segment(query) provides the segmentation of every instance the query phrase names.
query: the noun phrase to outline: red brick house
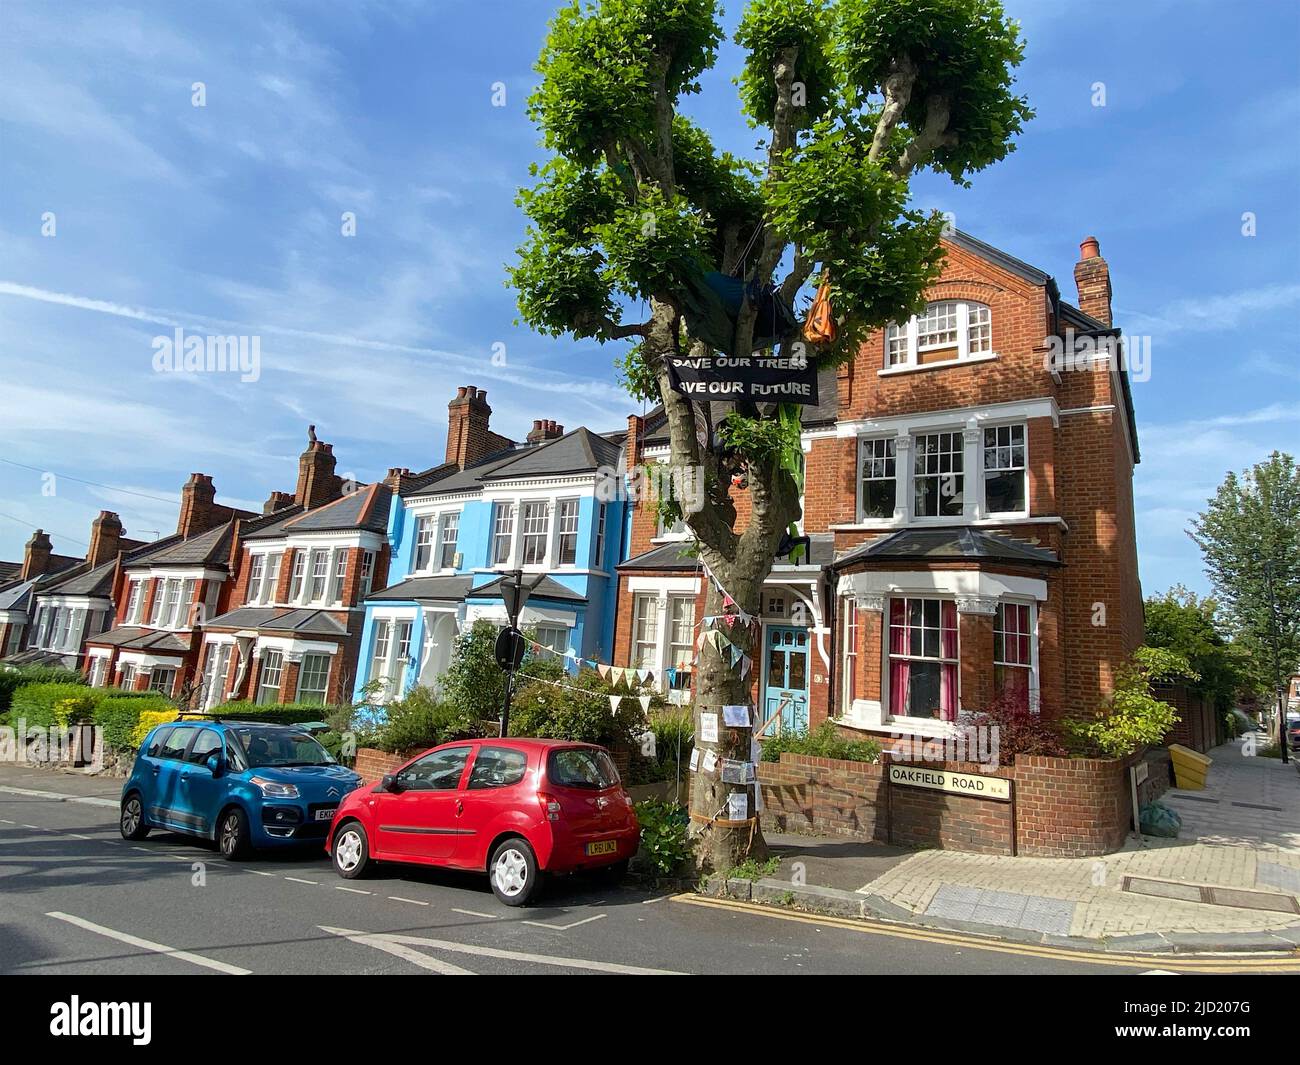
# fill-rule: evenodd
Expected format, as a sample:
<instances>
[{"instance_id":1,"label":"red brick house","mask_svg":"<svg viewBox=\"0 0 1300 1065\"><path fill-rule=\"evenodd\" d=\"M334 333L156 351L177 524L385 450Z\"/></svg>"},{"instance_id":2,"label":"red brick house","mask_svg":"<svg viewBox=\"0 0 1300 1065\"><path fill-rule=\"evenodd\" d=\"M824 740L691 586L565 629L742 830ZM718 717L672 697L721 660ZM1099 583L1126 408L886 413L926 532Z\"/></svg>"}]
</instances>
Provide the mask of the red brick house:
<instances>
[{"instance_id":1,"label":"red brick house","mask_svg":"<svg viewBox=\"0 0 1300 1065\"><path fill-rule=\"evenodd\" d=\"M779 714L786 725L817 724L828 717L862 732L944 736L962 712L978 710L1006 690L1050 714L1082 714L1094 709L1110 689L1116 669L1142 640L1143 620L1133 516L1132 473L1139 456L1127 371L1104 347L1119 335L1112 323L1109 270L1094 238L1085 239L1074 271L1079 306L1066 303L1051 275L958 231L945 240L946 262L923 314L869 336L853 361L821 377L819 406L804 411L806 471L803 530L812 540L811 557L799 566L780 559L766 582L753 696L765 719ZM653 505L642 502L633 514L629 559L621 566L615 664L677 672L665 683L685 689L703 598L699 571L680 531L656 529ZM629 420L628 465L668 457L661 411ZM1084 360L1060 359L1082 341L1101 352Z\"/></svg>"},{"instance_id":2,"label":"red brick house","mask_svg":"<svg viewBox=\"0 0 1300 1065\"><path fill-rule=\"evenodd\" d=\"M232 549L241 523L254 517L253 513L217 504L211 476L194 472L181 491L181 505L176 533L126 557L115 570L110 596L114 606L113 627L87 640L84 667L90 684L134 690L154 689L171 698L181 697L195 678L203 621L221 611L230 574Z\"/></svg>"},{"instance_id":3,"label":"red brick house","mask_svg":"<svg viewBox=\"0 0 1300 1065\"><path fill-rule=\"evenodd\" d=\"M364 615L361 603L370 590L386 585L389 552L386 535L392 489L381 483L352 487L336 475L332 445L316 441L314 437L300 458L296 494L273 493L264 517L240 523L232 549L231 576L219 612L204 623L198 658L199 706L206 709L230 700L249 699L262 703L312 702L330 704L350 700Z\"/></svg>"}]
</instances>

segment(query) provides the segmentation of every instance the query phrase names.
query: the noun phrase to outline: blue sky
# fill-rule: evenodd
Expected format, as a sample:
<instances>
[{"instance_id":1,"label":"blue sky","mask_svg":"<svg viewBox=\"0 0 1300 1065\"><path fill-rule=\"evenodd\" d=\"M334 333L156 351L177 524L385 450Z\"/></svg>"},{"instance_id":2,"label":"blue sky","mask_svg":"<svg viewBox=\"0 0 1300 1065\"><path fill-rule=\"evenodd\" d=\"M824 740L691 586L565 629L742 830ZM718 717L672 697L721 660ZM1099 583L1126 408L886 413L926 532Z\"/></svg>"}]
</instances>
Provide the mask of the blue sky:
<instances>
[{"instance_id":1,"label":"blue sky","mask_svg":"<svg viewBox=\"0 0 1300 1065\"><path fill-rule=\"evenodd\" d=\"M394 464L422 468L442 458L447 400L460 383L487 388L497 430L519 437L535 417L615 429L634 408L615 383L611 347L538 337L518 326L503 270L524 228L513 198L539 148L523 109L551 4L535 0L348 3L108 4L9 0L0 52L0 461L0 558L17 559L32 527L52 529L56 551L79 555L99 508L118 510L131 536L173 530L179 488L192 470L213 474L222 501L257 509L271 489L292 490L308 422L335 447L340 472L370 481ZM1228 469L1242 469L1277 448L1300 454L1300 369L1293 320L1299 311L1300 7L1290 0L1007 1L1029 43L1019 80L1038 112L1015 153L962 190L929 175L914 183L918 203L954 212L958 226L1056 275L1068 300L1079 240L1095 233L1111 266L1117 321L1129 333L1152 336L1152 377L1134 386L1143 457L1135 482L1142 578L1148 594L1179 581L1204 590L1199 554L1182 530ZM196 332L261 335L261 379L153 372L153 339L179 325ZM728 149L750 151L755 136L738 119L730 45L688 108ZM340 235L342 212L356 213L356 236ZM191 106L193 82L205 84L206 107ZM1242 235L1243 213L1254 212L1258 235ZM495 82L506 85L506 107L491 106ZM41 235L44 213L54 212L55 236ZM1105 107L1093 106L1095 82L1105 83ZM729 27L742 7L726 3Z\"/></svg>"}]
</instances>

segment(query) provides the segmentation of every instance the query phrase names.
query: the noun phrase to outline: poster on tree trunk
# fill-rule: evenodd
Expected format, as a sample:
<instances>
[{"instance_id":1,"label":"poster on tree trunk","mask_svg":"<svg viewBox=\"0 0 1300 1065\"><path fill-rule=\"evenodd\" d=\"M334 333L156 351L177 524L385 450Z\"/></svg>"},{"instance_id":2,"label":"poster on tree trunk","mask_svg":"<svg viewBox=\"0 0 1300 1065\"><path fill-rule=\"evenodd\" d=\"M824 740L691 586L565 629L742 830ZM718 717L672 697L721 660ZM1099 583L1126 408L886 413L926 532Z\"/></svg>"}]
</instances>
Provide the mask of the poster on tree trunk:
<instances>
[{"instance_id":1,"label":"poster on tree trunk","mask_svg":"<svg viewBox=\"0 0 1300 1065\"><path fill-rule=\"evenodd\" d=\"M713 355L704 356L676 355L667 357L672 389L690 398L701 401L725 401L782 402L815 406L818 401L817 375L815 368L806 357L779 355L769 350L745 356Z\"/></svg>"}]
</instances>

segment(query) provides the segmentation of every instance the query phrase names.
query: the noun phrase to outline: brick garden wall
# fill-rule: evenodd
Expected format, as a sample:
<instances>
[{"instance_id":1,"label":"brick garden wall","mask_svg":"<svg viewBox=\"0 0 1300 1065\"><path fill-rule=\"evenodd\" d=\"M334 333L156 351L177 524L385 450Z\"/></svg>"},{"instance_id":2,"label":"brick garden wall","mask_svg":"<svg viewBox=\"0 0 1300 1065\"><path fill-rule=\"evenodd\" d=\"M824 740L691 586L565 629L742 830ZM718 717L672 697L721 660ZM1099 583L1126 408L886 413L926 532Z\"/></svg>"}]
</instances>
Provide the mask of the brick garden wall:
<instances>
[{"instance_id":1,"label":"brick garden wall","mask_svg":"<svg viewBox=\"0 0 1300 1065\"><path fill-rule=\"evenodd\" d=\"M366 785L375 783L406 761L406 756L388 753L372 748L358 748L354 768Z\"/></svg>"},{"instance_id":2,"label":"brick garden wall","mask_svg":"<svg viewBox=\"0 0 1300 1065\"><path fill-rule=\"evenodd\" d=\"M759 763L758 778L764 801L763 823L769 830L843 836L920 848L950 849L976 853L1005 854L1015 853L1043 857L1081 857L1110 853L1122 845L1132 824L1127 769L1139 759L1074 759L1020 756L1016 764L989 774L1013 781L1013 803L1009 803L885 783L887 759L876 765L782 753L781 763ZM1158 796L1167 786L1167 770L1157 757L1151 760L1151 779L1141 788L1140 803ZM966 763L901 763L954 772L977 773L980 766Z\"/></svg>"}]
</instances>

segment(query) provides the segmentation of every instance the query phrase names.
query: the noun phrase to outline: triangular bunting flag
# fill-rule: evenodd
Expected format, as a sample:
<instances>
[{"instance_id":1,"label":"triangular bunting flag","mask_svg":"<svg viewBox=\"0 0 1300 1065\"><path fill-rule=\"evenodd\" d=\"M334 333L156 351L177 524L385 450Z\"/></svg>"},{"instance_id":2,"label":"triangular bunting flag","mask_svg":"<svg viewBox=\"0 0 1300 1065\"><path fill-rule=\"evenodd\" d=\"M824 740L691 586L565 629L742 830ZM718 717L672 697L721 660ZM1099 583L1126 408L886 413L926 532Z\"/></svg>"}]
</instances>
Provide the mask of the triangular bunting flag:
<instances>
[{"instance_id":1,"label":"triangular bunting flag","mask_svg":"<svg viewBox=\"0 0 1300 1065\"><path fill-rule=\"evenodd\" d=\"M648 712L651 702L651 696L644 695L639 698L643 712Z\"/></svg>"},{"instance_id":2,"label":"triangular bunting flag","mask_svg":"<svg viewBox=\"0 0 1300 1065\"><path fill-rule=\"evenodd\" d=\"M596 667L599 673L602 678L607 678L611 670L610 665L603 663L597 663Z\"/></svg>"},{"instance_id":3,"label":"triangular bunting flag","mask_svg":"<svg viewBox=\"0 0 1300 1065\"><path fill-rule=\"evenodd\" d=\"M608 696L610 704L611 714L617 714L621 700L621 696L614 694Z\"/></svg>"}]
</instances>

